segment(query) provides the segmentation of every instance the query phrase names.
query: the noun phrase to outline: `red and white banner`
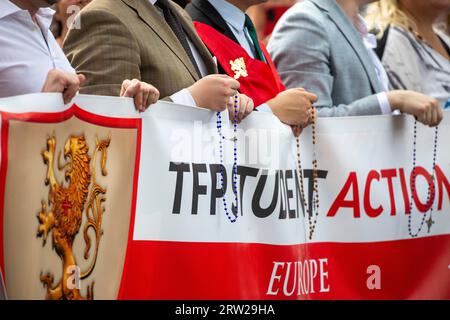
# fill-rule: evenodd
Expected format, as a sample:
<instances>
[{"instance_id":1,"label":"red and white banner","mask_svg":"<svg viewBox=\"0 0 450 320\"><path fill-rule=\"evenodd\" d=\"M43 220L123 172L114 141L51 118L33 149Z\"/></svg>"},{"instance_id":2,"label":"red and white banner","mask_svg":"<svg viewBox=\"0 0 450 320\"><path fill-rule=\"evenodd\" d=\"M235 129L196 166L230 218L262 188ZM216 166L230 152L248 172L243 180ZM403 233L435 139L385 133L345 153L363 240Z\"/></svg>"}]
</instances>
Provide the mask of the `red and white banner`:
<instances>
[{"instance_id":1,"label":"red and white banner","mask_svg":"<svg viewBox=\"0 0 450 320\"><path fill-rule=\"evenodd\" d=\"M105 189L100 241L92 273L85 275L75 296L126 299L450 299L450 151L447 140L450 135L449 112L437 131L418 124L416 135L416 178L412 177L414 122L409 116L385 116L319 119L316 129L316 148L312 148L311 127L302 133L300 144L302 176L298 175L296 142L289 128L267 113L256 112L240 124L236 135L226 114L222 115L222 149L220 143L216 113L162 102L140 115L135 112L130 101L117 98L78 96L70 106L63 106L56 95L36 95L0 100L2 115L2 168L3 232L0 259L9 298L57 298L61 296L41 285L49 280L38 276L50 269L62 268L61 260L49 244L42 246L43 237L34 235L39 226L36 216L50 188L43 183L48 172L42 161L41 151L45 154L45 138L56 134L57 148L66 155L69 149L64 143L68 136L85 137L91 160L96 141L110 141L105 167L108 174L98 179L98 185ZM29 156L37 159L20 167L20 155L33 147L24 148L18 141L32 136L40 146ZM86 259L86 269L93 254L89 258L83 257L84 242L81 230L72 246L77 266ZM41 189L36 196L29 190L30 209L13 195L32 187ZM313 194L313 158L318 162L318 199ZM21 240L16 231L29 224L32 235ZM237 175L233 183L234 142L237 138ZM74 210L63 198L60 211L67 216ZM19 268L25 262L35 269L25 282L26 268ZM237 218L233 214L235 200L233 184L238 190ZM15 169L34 165L34 175ZM44 250L54 260L48 264L39 251ZM15 183L22 175L28 177L27 185ZM313 198L318 200L318 215L312 210ZM55 164L61 172L75 166L59 165ZM54 276L53 289L64 271ZM119 217L129 219L122 223L115 223ZM85 215L80 226L88 223ZM433 171L434 148L436 165ZM41 125L31 128L29 123ZM222 189L226 190L225 202Z\"/></svg>"}]
</instances>

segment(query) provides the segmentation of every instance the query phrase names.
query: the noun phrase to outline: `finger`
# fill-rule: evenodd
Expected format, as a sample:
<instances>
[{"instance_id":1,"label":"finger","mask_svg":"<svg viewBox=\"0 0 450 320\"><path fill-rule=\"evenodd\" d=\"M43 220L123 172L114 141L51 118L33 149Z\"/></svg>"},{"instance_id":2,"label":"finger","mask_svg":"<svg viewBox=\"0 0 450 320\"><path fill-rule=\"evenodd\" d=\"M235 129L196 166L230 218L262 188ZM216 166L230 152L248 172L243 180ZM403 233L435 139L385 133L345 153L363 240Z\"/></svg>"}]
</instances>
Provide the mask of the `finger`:
<instances>
[{"instance_id":1,"label":"finger","mask_svg":"<svg viewBox=\"0 0 450 320\"><path fill-rule=\"evenodd\" d=\"M425 115L424 113L418 116L415 116L415 120L423 124L425 124Z\"/></svg>"},{"instance_id":2,"label":"finger","mask_svg":"<svg viewBox=\"0 0 450 320\"><path fill-rule=\"evenodd\" d=\"M302 127L304 128L313 123L313 119L314 119L311 111L309 114L309 116L304 123Z\"/></svg>"},{"instance_id":3,"label":"finger","mask_svg":"<svg viewBox=\"0 0 450 320\"><path fill-rule=\"evenodd\" d=\"M64 84L61 80L61 72L56 69L51 69L48 73L44 84L41 90L43 92L54 92L63 93L65 88Z\"/></svg>"},{"instance_id":4,"label":"finger","mask_svg":"<svg viewBox=\"0 0 450 320\"><path fill-rule=\"evenodd\" d=\"M234 109L234 99L233 97L229 97L228 100L227 104L226 102L226 107L230 110Z\"/></svg>"},{"instance_id":5,"label":"finger","mask_svg":"<svg viewBox=\"0 0 450 320\"><path fill-rule=\"evenodd\" d=\"M240 86L240 83L236 80L230 77L226 78L228 79L225 79L227 86L231 88L231 89L236 91L239 90Z\"/></svg>"},{"instance_id":6,"label":"finger","mask_svg":"<svg viewBox=\"0 0 450 320\"><path fill-rule=\"evenodd\" d=\"M434 99L434 113L433 111L434 119L434 126L438 126L442 119L442 109L440 104L438 100Z\"/></svg>"},{"instance_id":7,"label":"finger","mask_svg":"<svg viewBox=\"0 0 450 320\"><path fill-rule=\"evenodd\" d=\"M157 102L159 98L160 95L159 90L158 90L153 86L149 84L145 83L143 83L143 85L147 93L148 94L144 95L144 111L151 105Z\"/></svg>"},{"instance_id":8,"label":"finger","mask_svg":"<svg viewBox=\"0 0 450 320\"><path fill-rule=\"evenodd\" d=\"M316 95L313 93L303 90L299 90L297 91L301 92L303 96L311 102L315 103L318 99L317 95Z\"/></svg>"},{"instance_id":9,"label":"finger","mask_svg":"<svg viewBox=\"0 0 450 320\"><path fill-rule=\"evenodd\" d=\"M142 111L144 107L144 92L142 90L138 90L135 96L134 97L134 101L135 107L138 111Z\"/></svg>"},{"instance_id":10,"label":"finger","mask_svg":"<svg viewBox=\"0 0 450 320\"><path fill-rule=\"evenodd\" d=\"M121 87L120 96L123 97L124 97L124 95L129 86L130 86L131 82L131 81L127 79L125 80L124 80Z\"/></svg>"},{"instance_id":11,"label":"finger","mask_svg":"<svg viewBox=\"0 0 450 320\"><path fill-rule=\"evenodd\" d=\"M428 125L429 123L429 119L428 121L429 115L429 111L425 111L418 117L418 121L425 125Z\"/></svg>"},{"instance_id":12,"label":"finger","mask_svg":"<svg viewBox=\"0 0 450 320\"><path fill-rule=\"evenodd\" d=\"M137 93L137 86L132 84L130 84L124 91L122 95L122 97L134 98L134 97Z\"/></svg>"},{"instance_id":13,"label":"finger","mask_svg":"<svg viewBox=\"0 0 450 320\"><path fill-rule=\"evenodd\" d=\"M236 90L231 89L227 91L226 90L226 95L234 99L234 96L238 95L240 93Z\"/></svg>"},{"instance_id":14,"label":"finger","mask_svg":"<svg viewBox=\"0 0 450 320\"><path fill-rule=\"evenodd\" d=\"M309 122L310 117L311 119L312 113L312 108L311 104L308 100L304 100L306 101L302 103L303 109L304 107L304 112L301 113L302 118L307 119L308 119Z\"/></svg>"},{"instance_id":15,"label":"finger","mask_svg":"<svg viewBox=\"0 0 450 320\"><path fill-rule=\"evenodd\" d=\"M83 74L79 74L77 75L79 80L80 86L81 87L83 86L86 80L86 78Z\"/></svg>"},{"instance_id":16,"label":"finger","mask_svg":"<svg viewBox=\"0 0 450 320\"><path fill-rule=\"evenodd\" d=\"M143 95L142 84L139 80L133 79L135 80L132 80L129 86L124 93L123 97L126 97L133 98L135 107L138 111L142 110L143 100Z\"/></svg>"},{"instance_id":17,"label":"finger","mask_svg":"<svg viewBox=\"0 0 450 320\"><path fill-rule=\"evenodd\" d=\"M299 126L292 126L292 130L295 137L299 137L302 131L302 128Z\"/></svg>"},{"instance_id":18,"label":"finger","mask_svg":"<svg viewBox=\"0 0 450 320\"><path fill-rule=\"evenodd\" d=\"M254 103L252 99L248 99L247 101L246 108L245 117L247 117L254 109Z\"/></svg>"},{"instance_id":19,"label":"finger","mask_svg":"<svg viewBox=\"0 0 450 320\"><path fill-rule=\"evenodd\" d=\"M439 106L433 106L432 110L431 111L431 125L429 126L437 126L438 122L439 124L438 117L438 110Z\"/></svg>"},{"instance_id":20,"label":"finger","mask_svg":"<svg viewBox=\"0 0 450 320\"><path fill-rule=\"evenodd\" d=\"M309 110L308 108L304 114L303 112L301 119L300 124L305 126L309 122L312 116L311 108L309 108Z\"/></svg>"},{"instance_id":21,"label":"finger","mask_svg":"<svg viewBox=\"0 0 450 320\"><path fill-rule=\"evenodd\" d=\"M157 102L158 102L159 98L160 98L160 94L159 90L152 86L151 95L151 103L149 104L153 104Z\"/></svg>"},{"instance_id":22,"label":"finger","mask_svg":"<svg viewBox=\"0 0 450 320\"><path fill-rule=\"evenodd\" d=\"M80 83L77 76L75 75L70 74L66 74L66 88L63 93L64 101L66 104L70 102L73 98L79 89L80 85Z\"/></svg>"},{"instance_id":23,"label":"finger","mask_svg":"<svg viewBox=\"0 0 450 320\"><path fill-rule=\"evenodd\" d=\"M238 98L239 107L238 110L238 119L239 123L243 120L245 116L247 100L246 97L241 97L243 96L239 97Z\"/></svg>"},{"instance_id":24,"label":"finger","mask_svg":"<svg viewBox=\"0 0 450 320\"><path fill-rule=\"evenodd\" d=\"M141 83L139 80L135 79L131 80L128 80L128 86L124 92L123 97L127 97L134 98L141 89Z\"/></svg>"},{"instance_id":25,"label":"finger","mask_svg":"<svg viewBox=\"0 0 450 320\"><path fill-rule=\"evenodd\" d=\"M425 120L425 124L429 126L432 124L433 110L433 108L431 107L429 107L426 113Z\"/></svg>"},{"instance_id":26,"label":"finger","mask_svg":"<svg viewBox=\"0 0 450 320\"><path fill-rule=\"evenodd\" d=\"M235 118L234 117L234 108L231 104L231 106L226 109L228 109L229 117L230 121L233 122L234 122Z\"/></svg>"},{"instance_id":27,"label":"finger","mask_svg":"<svg viewBox=\"0 0 450 320\"><path fill-rule=\"evenodd\" d=\"M308 126L308 125L312 123L312 116L311 112L309 112L307 117L303 119L302 119L301 123L301 127L304 128Z\"/></svg>"},{"instance_id":28,"label":"finger","mask_svg":"<svg viewBox=\"0 0 450 320\"><path fill-rule=\"evenodd\" d=\"M149 91L149 93L148 98L146 102L147 107L146 109L151 105L157 102L159 94L157 94L153 89Z\"/></svg>"},{"instance_id":29,"label":"finger","mask_svg":"<svg viewBox=\"0 0 450 320\"><path fill-rule=\"evenodd\" d=\"M151 88L147 87L143 90L142 91L142 104L140 110L142 112L143 112L149 107L150 103L149 104L150 96L150 89Z\"/></svg>"}]
</instances>

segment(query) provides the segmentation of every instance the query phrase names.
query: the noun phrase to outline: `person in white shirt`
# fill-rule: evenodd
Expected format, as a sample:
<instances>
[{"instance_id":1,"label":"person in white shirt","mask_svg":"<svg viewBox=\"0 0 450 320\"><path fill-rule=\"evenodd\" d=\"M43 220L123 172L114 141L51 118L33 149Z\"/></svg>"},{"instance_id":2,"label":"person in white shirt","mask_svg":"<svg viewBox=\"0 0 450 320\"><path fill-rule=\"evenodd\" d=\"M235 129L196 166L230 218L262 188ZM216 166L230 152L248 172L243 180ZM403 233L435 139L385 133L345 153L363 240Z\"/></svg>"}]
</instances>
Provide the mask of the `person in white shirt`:
<instances>
[{"instance_id":1,"label":"person in white shirt","mask_svg":"<svg viewBox=\"0 0 450 320\"><path fill-rule=\"evenodd\" d=\"M59 92L63 94L65 104L70 102L85 79L84 75L76 75L73 69L49 29L54 12L49 6L58 2L60 0L0 0L0 7L0 98L39 92ZM159 97L159 91L151 85L137 80L125 79L122 84L121 96L134 98L135 106L139 111L143 111L151 104L155 103Z\"/></svg>"}]
</instances>

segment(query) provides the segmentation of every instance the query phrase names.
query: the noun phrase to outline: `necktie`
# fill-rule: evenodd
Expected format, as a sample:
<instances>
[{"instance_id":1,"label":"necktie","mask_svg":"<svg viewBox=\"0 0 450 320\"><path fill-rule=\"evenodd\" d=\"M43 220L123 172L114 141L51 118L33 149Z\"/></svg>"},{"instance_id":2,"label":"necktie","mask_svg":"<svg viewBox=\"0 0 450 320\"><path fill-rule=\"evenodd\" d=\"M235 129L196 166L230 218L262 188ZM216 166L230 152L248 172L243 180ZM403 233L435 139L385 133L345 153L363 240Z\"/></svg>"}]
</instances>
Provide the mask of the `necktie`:
<instances>
[{"instance_id":1,"label":"necktie","mask_svg":"<svg viewBox=\"0 0 450 320\"><path fill-rule=\"evenodd\" d=\"M183 47L188 56L193 64L198 75L201 79L202 76L194 57L189 45L187 38L182 26L172 11L168 2L168 0L159 0L154 4L162 10L165 20L172 30Z\"/></svg>"},{"instance_id":2,"label":"necktie","mask_svg":"<svg viewBox=\"0 0 450 320\"><path fill-rule=\"evenodd\" d=\"M253 23L250 18L246 13L245 15L245 22L244 26L246 27L249 34L252 40L256 53L256 58L264 62L266 62L266 60L259 44L258 38L257 35L256 30Z\"/></svg>"}]
</instances>

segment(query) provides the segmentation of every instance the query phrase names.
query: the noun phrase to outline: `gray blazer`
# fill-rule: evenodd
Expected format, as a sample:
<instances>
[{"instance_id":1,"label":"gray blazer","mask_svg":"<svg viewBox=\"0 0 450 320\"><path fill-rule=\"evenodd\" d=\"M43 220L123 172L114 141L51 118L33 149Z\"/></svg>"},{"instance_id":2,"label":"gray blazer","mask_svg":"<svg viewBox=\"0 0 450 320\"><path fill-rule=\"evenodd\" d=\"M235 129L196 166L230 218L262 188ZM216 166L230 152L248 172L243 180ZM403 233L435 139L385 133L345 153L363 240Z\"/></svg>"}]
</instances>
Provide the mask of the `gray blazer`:
<instances>
[{"instance_id":1,"label":"gray blazer","mask_svg":"<svg viewBox=\"0 0 450 320\"><path fill-rule=\"evenodd\" d=\"M306 0L295 5L281 18L276 27L269 43L268 48L282 80L287 88L293 88L302 87L318 95L319 99L316 105L321 117L373 115L382 113L376 94L382 91L374 66L360 35L343 11L334 0Z\"/></svg>"}]
</instances>

